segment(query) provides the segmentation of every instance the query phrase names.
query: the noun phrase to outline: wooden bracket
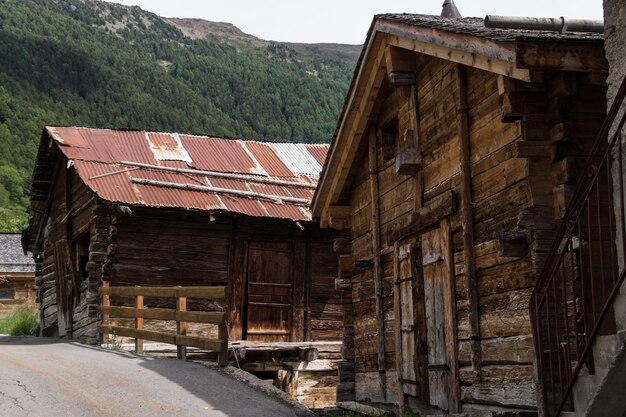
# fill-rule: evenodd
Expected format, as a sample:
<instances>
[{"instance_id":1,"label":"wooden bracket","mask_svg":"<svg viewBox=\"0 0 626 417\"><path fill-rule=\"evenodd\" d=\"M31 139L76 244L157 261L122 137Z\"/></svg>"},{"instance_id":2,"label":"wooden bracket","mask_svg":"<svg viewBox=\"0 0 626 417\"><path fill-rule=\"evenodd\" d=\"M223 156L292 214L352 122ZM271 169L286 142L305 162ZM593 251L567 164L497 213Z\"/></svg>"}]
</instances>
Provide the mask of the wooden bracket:
<instances>
[{"instance_id":1,"label":"wooden bracket","mask_svg":"<svg viewBox=\"0 0 626 417\"><path fill-rule=\"evenodd\" d=\"M340 278L336 279L335 280L335 289L338 290L349 290L352 288L352 284L350 279Z\"/></svg>"},{"instance_id":2,"label":"wooden bracket","mask_svg":"<svg viewBox=\"0 0 626 417\"><path fill-rule=\"evenodd\" d=\"M402 150L396 155L395 162L395 170L396 174L403 175L413 175L417 173L421 168L421 155L418 149L412 148Z\"/></svg>"},{"instance_id":3,"label":"wooden bracket","mask_svg":"<svg viewBox=\"0 0 626 417\"><path fill-rule=\"evenodd\" d=\"M498 255L505 257L515 257L520 258L526 256L528 253L529 244L527 235L523 232L502 232L495 234L498 241Z\"/></svg>"},{"instance_id":4,"label":"wooden bracket","mask_svg":"<svg viewBox=\"0 0 626 417\"><path fill-rule=\"evenodd\" d=\"M335 253L335 254L340 255L350 254L351 252L351 243L350 239L346 238L336 238L333 242L333 249Z\"/></svg>"},{"instance_id":5,"label":"wooden bracket","mask_svg":"<svg viewBox=\"0 0 626 417\"><path fill-rule=\"evenodd\" d=\"M349 229L351 225L350 212L350 206L345 206L333 205L328 208L328 224L330 227L338 230Z\"/></svg>"},{"instance_id":6,"label":"wooden bracket","mask_svg":"<svg viewBox=\"0 0 626 417\"><path fill-rule=\"evenodd\" d=\"M395 71L388 74L388 87L393 88L404 86L410 86L415 85L417 77L415 71Z\"/></svg>"}]
</instances>

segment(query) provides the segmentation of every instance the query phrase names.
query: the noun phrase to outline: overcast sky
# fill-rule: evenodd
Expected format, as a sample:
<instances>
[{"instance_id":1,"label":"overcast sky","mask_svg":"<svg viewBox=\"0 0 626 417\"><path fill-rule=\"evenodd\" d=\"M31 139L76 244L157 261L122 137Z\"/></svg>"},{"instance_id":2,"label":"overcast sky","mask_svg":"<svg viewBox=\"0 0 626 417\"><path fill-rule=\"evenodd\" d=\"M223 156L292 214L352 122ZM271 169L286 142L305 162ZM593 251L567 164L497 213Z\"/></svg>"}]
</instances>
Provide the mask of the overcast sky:
<instances>
[{"instance_id":1,"label":"overcast sky","mask_svg":"<svg viewBox=\"0 0 626 417\"><path fill-rule=\"evenodd\" d=\"M245 32L267 40L314 43L325 42L362 44L374 14L389 12L401 12L439 15L443 0L365 0L356 1L334 0L176 0L117 0L113 2L137 6L165 17L185 17L232 23ZM488 14L516 16L555 17L565 16L571 18L602 19L602 0L455 0L456 5L463 16L474 16L483 17Z\"/></svg>"}]
</instances>

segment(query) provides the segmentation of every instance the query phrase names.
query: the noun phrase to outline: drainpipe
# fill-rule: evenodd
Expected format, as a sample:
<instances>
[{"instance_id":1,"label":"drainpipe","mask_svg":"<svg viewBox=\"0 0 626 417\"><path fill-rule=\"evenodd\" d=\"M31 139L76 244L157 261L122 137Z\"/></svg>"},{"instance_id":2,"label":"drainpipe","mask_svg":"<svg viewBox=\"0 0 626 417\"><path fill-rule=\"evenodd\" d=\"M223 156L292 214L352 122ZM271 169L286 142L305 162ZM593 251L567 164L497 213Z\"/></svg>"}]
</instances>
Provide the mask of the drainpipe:
<instances>
[{"instance_id":1,"label":"drainpipe","mask_svg":"<svg viewBox=\"0 0 626 417\"><path fill-rule=\"evenodd\" d=\"M486 15L484 23L485 27L492 28L531 30L536 30L559 31L563 34L567 32L579 32L604 33L604 22L600 20L574 19L569 19L565 17L555 18L516 17L508 16Z\"/></svg>"}]
</instances>

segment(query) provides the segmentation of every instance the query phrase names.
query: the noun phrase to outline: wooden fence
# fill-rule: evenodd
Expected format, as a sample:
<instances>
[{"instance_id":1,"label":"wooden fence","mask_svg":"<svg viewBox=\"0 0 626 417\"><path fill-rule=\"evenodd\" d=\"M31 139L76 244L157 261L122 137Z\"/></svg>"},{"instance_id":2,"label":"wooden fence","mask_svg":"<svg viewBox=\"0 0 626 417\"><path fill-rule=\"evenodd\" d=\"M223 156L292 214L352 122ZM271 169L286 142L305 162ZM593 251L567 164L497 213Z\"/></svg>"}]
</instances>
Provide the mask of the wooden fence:
<instances>
[{"instance_id":1,"label":"wooden fence","mask_svg":"<svg viewBox=\"0 0 626 417\"><path fill-rule=\"evenodd\" d=\"M102 298L100 310L102 322L99 329L105 343L108 339L108 334L119 336L135 338L135 351L143 351L143 340L148 340L176 345L179 359L186 359L186 347L195 347L218 352L218 363L222 366L227 366L228 333L226 325L226 312L215 312L187 311L187 298L200 298L206 300L221 300L226 298L226 287L221 286L201 287L109 287L106 281L99 290L99 294ZM187 335L187 323L206 323L218 325L218 339ZM176 334L147 330L143 330L144 319L171 321L176 321ZM156 308L144 308L144 297L177 298L176 309ZM110 296L135 297L135 307L121 306L111 306ZM131 318L135 320L134 328L110 325L110 317L121 318Z\"/></svg>"}]
</instances>

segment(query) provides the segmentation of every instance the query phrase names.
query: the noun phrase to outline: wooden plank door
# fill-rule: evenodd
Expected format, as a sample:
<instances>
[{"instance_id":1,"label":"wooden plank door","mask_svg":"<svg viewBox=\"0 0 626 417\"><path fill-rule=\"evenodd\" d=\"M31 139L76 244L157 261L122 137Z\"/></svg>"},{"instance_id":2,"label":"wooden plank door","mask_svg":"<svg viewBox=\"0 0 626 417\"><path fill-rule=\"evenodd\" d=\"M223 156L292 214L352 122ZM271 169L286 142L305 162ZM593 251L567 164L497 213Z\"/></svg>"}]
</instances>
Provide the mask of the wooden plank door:
<instances>
[{"instance_id":1,"label":"wooden plank door","mask_svg":"<svg viewBox=\"0 0 626 417\"><path fill-rule=\"evenodd\" d=\"M402 245L396 244L394 248L394 274L395 278L394 297L394 303L396 319L396 361L401 400L403 405L405 394L417 396L419 382L417 378L416 361L417 354L416 345L416 331L414 293L414 285L415 279L411 265L412 254L410 245Z\"/></svg>"},{"instance_id":2,"label":"wooden plank door","mask_svg":"<svg viewBox=\"0 0 626 417\"><path fill-rule=\"evenodd\" d=\"M246 340L264 342L283 342L290 341L293 316L293 251L291 242L250 242L248 246L247 267L247 292L245 333L246 331Z\"/></svg>"},{"instance_id":3,"label":"wooden plank door","mask_svg":"<svg viewBox=\"0 0 626 417\"><path fill-rule=\"evenodd\" d=\"M453 281L450 241L450 228L448 218L440 221L440 227L423 234L421 238L422 254L422 264L424 291L424 302L426 321L428 377L430 403L444 410L455 412L458 408L458 387L456 361L454 314L456 308L454 301L452 285Z\"/></svg>"}]
</instances>

